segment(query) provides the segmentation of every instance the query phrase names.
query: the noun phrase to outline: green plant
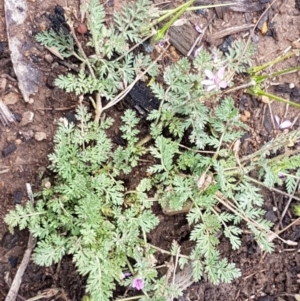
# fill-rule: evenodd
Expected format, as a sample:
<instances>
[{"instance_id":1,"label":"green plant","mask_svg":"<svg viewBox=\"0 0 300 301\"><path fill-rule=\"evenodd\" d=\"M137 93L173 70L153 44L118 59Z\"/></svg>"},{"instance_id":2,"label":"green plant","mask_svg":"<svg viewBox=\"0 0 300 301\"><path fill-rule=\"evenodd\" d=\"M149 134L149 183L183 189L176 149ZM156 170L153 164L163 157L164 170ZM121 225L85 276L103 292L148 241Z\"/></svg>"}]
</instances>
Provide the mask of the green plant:
<instances>
[{"instance_id":1,"label":"green plant","mask_svg":"<svg viewBox=\"0 0 300 301\"><path fill-rule=\"evenodd\" d=\"M240 56L243 51L242 43L238 42L224 59L219 53L215 59L208 53L202 50L192 64L184 58L164 71L164 86L154 83L152 87L154 93L161 101L160 109L151 113L149 119L154 121L151 128L151 133L155 140L154 146L150 147L151 154L159 161L148 170L152 175L152 184L156 189L156 197L167 214L174 214L177 210L187 212L187 219L192 229L190 238L195 241L195 248L191 251L189 260L182 258L178 261L181 266L188 261L192 263L194 280L199 280L204 271L213 283L228 282L239 275L239 271L225 259L221 260L218 248L220 231L223 227L224 234L230 241L233 249L238 249L241 244L240 238L241 230L239 223L244 220L262 248L271 253L273 246L270 237L272 223L263 219L265 213L262 208L264 200L257 185L262 185L271 189L276 185L281 185L285 182L289 194L293 192L299 174L292 176L300 165L300 156L291 148L300 138L299 131L279 136L248 157L239 158L239 140L247 128L239 119L238 112L231 97L222 97L218 90L219 79L209 71L216 70L225 67L227 73L244 72L248 67L251 51ZM217 92L208 93L202 83L212 82L212 88ZM250 176L255 170L258 174L259 181ZM210 75L210 81L204 81L204 73ZM189 146L185 144L187 132L189 136ZM280 177L281 172L286 176L285 180ZM239 61L239 65L233 63Z\"/></svg>"},{"instance_id":2,"label":"green plant","mask_svg":"<svg viewBox=\"0 0 300 301\"><path fill-rule=\"evenodd\" d=\"M117 159L120 155L120 147L113 151L112 143L106 136L105 131L112 123L111 118L101 122L100 127L91 121L91 116L84 107L79 107L77 111L77 118L79 122L77 126L62 122L55 137L55 152L49 156L51 163L50 169L56 174L55 185L48 189L44 189L35 205L28 202L25 207L17 206L15 211L10 212L5 219L12 229L18 225L21 229L28 228L35 237L39 240L33 256L34 261L38 264L47 266L60 261L64 255L71 254L80 273L87 276L87 291L93 300L109 300L115 287L115 283L127 284L137 275L145 279L145 291L149 290L152 281L156 275L156 271L152 264L153 251L142 237L158 224L158 218L153 215L150 210L152 202L147 201L147 192L150 188L149 181L144 179L127 194L123 182L116 176L122 173L124 161L127 161L126 172L131 170L130 166L139 155L131 146L138 133L133 127L137 120L132 111L126 111L123 119L126 132L122 137L127 140L129 149L125 147L121 148L126 154L126 158ZM124 281L122 274L128 270L132 276Z\"/></svg>"},{"instance_id":3,"label":"green plant","mask_svg":"<svg viewBox=\"0 0 300 301\"><path fill-rule=\"evenodd\" d=\"M80 63L80 71L78 75L71 74L61 75L56 79L56 85L68 92L74 92L78 95L96 92L95 100L90 97L96 111L96 121L99 121L101 113L119 101L121 96L125 96L129 87L146 73L154 76L157 70L155 63L151 62L150 57L141 53L134 55L130 46L131 43L139 44L145 36L151 32L151 23L157 16L157 11L149 0L141 0L123 5L121 12L114 12L113 18L113 22L110 26L106 23L104 7L100 4L98 0L91 0L89 4L81 9L86 12L87 18L87 25L91 35L90 39L85 46L85 51L77 38L72 25L71 32L68 36L64 32L57 33L52 30L39 33L36 37L38 42L49 47L55 47L59 52L61 56L66 58L72 56L78 59ZM87 56L85 52L93 50L91 55ZM117 93L121 91L121 95Z\"/></svg>"},{"instance_id":4,"label":"green plant","mask_svg":"<svg viewBox=\"0 0 300 301\"><path fill-rule=\"evenodd\" d=\"M248 128L240 120L232 98L223 96L222 88L233 85L232 74L248 71L253 51L251 47L244 51L245 45L242 41L236 41L225 57L215 48L211 53L201 50L192 63L186 57L165 69L163 83L153 83L151 87L154 93L161 101L160 108L151 112L148 117L151 122L151 136L139 141L138 120L132 111L126 111L123 117L122 136L128 144L114 148L105 131L113 124L111 119L100 118L101 113L119 100L139 78L154 66L148 57L138 54L134 57L129 50L129 41L136 43L141 42L141 29L150 28L144 26L152 17L150 2L143 0L124 8L123 13L115 15L116 29L105 24L103 7L95 0L91 0L87 11L88 25L92 37L88 45L96 52L87 58L75 35L65 36L50 32L41 34L36 38L43 44L56 47L64 57L73 55L82 62L80 74L60 76L57 82L58 86L76 94L95 94L96 123L91 120L91 115L80 105L77 111L78 124L61 123L55 138L55 152L49 156L51 163L50 169L56 174L55 182L51 188L45 188L35 204L27 203L25 207L18 206L4 218L12 231L14 227L28 228L39 241L33 258L39 265L48 265L60 261L65 254L71 254L80 273L87 276L87 299L109 301L117 284L142 290L142 294L131 299L163 301L179 296L184 288L177 285L175 279L176 269L191 265L193 281L198 281L205 273L213 284L231 281L240 275L240 271L222 255L218 247L221 233L229 239L233 249L238 249L241 244L240 236L242 232L240 222L244 219L261 247L268 252L272 251L271 223L264 219L263 200L258 184L273 189L275 185L286 185L289 194L294 190L299 176L300 157L292 148L300 138L300 134L296 132L274 139L253 154L239 158L239 140ZM166 214L173 214L178 211L185 212L191 229L190 239L195 243L189 254L181 254L179 245L174 241L169 252L148 244L146 234L158 224L158 219L151 211L152 201L158 201ZM148 152L155 163L148 167L148 177L141 180L137 187L125 187L121 176L131 175L141 156ZM174 267L158 280L154 255L158 250L172 256ZM154 139L153 144L146 149L145 142ZM258 180L250 175L257 171ZM142 19L134 20L138 13ZM103 107L104 99L109 102Z\"/></svg>"}]
</instances>

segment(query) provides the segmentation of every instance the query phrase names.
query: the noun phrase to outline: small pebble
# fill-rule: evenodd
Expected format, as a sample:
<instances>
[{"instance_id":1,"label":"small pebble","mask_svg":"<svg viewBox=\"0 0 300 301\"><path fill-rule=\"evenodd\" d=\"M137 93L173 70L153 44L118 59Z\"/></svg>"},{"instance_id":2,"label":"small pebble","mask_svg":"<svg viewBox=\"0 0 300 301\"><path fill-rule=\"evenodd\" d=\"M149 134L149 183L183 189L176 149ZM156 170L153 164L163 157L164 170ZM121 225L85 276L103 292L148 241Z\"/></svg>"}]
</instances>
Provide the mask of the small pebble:
<instances>
[{"instance_id":1,"label":"small pebble","mask_svg":"<svg viewBox=\"0 0 300 301\"><path fill-rule=\"evenodd\" d=\"M18 102L19 98L19 95L18 94L14 92L11 92L7 94L2 97L3 102L7 105L12 105Z\"/></svg>"},{"instance_id":2,"label":"small pebble","mask_svg":"<svg viewBox=\"0 0 300 301\"><path fill-rule=\"evenodd\" d=\"M51 187L51 182L50 181L46 181L44 185L46 187L44 188L50 189Z\"/></svg>"},{"instance_id":3,"label":"small pebble","mask_svg":"<svg viewBox=\"0 0 300 301\"><path fill-rule=\"evenodd\" d=\"M13 113L13 114L15 118L15 119L17 122L21 122L22 118L22 115L16 112Z\"/></svg>"},{"instance_id":4,"label":"small pebble","mask_svg":"<svg viewBox=\"0 0 300 301\"><path fill-rule=\"evenodd\" d=\"M277 215L276 215L272 209L270 211L269 209L265 215L265 219L271 221L269 222L275 223L278 219Z\"/></svg>"},{"instance_id":5,"label":"small pebble","mask_svg":"<svg viewBox=\"0 0 300 301\"><path fill-rule=\"evenodd\" d=\"M46 86L51 89L54 89L55 87L55 83L56 77L54 75L50 74L47 78L46 82Z\"/></svg>"},{"instance_id":6,"label":"small pebble","mask_svg":"<svg viewBox=\"0 0 300 301\"><path fill-rule=\"evenodd\" d=\"M29 131L22 131L18 132L18 134L21 140L22 139L24 141L28 141L34 136L34 132L31 130L27 130Z\"/></svg>"},{"instance_id":7,"label":"small pebble","mask_svg":"<svg viewBox=\"0 0 300 301\"><path fill-rule=\"evenodd\" d=\"M66 112L64 116L65 116L65 117L69 123L76 123L76 119L75 112L73 111L70 111Z\"/></svg>"},{"instance_id":8,"label":"small pebble","mask_svg":"<svg viewBox=\"0 0 300 301\"><path fill-rule=\"evenodd\" d=\"M53 56L49 55L51 54L46 54L44 58L46 59L44 60L50 64L52 64L54 60Z\"/></svg>"},{"instance_id":9,"label":"small pebble","mask_svg":"<svg viewBox=\"0 0 300 301\"><path fill-rule=\"evenodd\" d=\"M294 83L290 83L289 86L290 89L292 89L296 86L295 85Z\"/></svg>"},{"instance_id":10,"label":"small pebble","mask_svg":"<svg viewBox=\"0 0 300 301\"><path fill-rule=\"evenodd\" d=\"M22 118L20 125L20 126L24 126L32 122L34 117L34 113L30 111L27 111L23 113Z\"/></svg>"},{"instance_id":11,"label":"small pebble","mask_svg":"<svg viewBox=\"0 0 300 301\"><path fill-rule=\"evenodd\" d=\"M154 51L154 47L149 43L145 42L142 44L144 49L147 53L152 53Z\"/></svg>"},{"instance_id":12,"label":"small pebble","mask_svg":"<svg viewBox=\"0 0 300 301\"><path fill-rule=\"evenodd\" d=\"M22 199L23 195L21 191L20 190L16 190L14 193L14 204L21 204Z\"/></svg>"},{"instance_id":13,"label":"small pebble","mask_svg":"<svg viewBox=\"0 0 300 301\"><path fill-rule=\"evenodd\" d=\"M18 257L14 256L10 256L9 258L9 262L12 268L16 268L16 267L18 263Z\"/></svg>"},{"instance_id":14,"label":"small pebble","mask_svg":"<svg viewBox=\"0 0 300 301\"><path fill-rule=\"evenodd\" d=\"M249 119L251 117L251 113L249 111L245 110L244 111L244 115Z\"/></svg>"},{"instance_id":15,"label":"small pebble","mask_svg":"<svg viewBox=\"0 0 300 301\"><path fill-rule=\"evenodd\" d=\"M40 141L45 140L47 136L46 137L46 133L42 132L36 132L34 135L35 140Z\"/></svg>"},{"instance_id":16,"label":"small pebble","mask_svg":"<svg viewBox=\"0 0 300 301\"><path fill-rule=\"evenodd\" d=\"M107 3L108 7L113 7L114 5L114 0L109 0Z\"/></svg>"},{"instance_id":17,"label":"small pebble","mask_svg":"<svg viewBox=\"0 0 300 301\"><path fill-rule=\"evenodd\" d=\"M20 145L22 142L22 140L20 139L16 139L15 143L18 145Z\"/></svg>"},{"instance_id":18,"label":"small pebble","mask_svg":"<svg viewBox=\"0 0 300 301\"><path fill-rule=\"evenodd\" d=\"M14 152L17 148L15 144L14 143L10 143L7 147L2 150L2 156L5 157Z\"/></svg>"},{"instance_id":19,"label":"small pebble","mask_svg":"<svg viewBox=\"0 0 300 301\"><path fill-rule=\"evenodd\" d=\"M77 32L83 35L87 33L88 30L87 29L86 25L85 25L81 23L82 24L79 24L77 28L76 27Z\"/></svg>"}]
</instances>

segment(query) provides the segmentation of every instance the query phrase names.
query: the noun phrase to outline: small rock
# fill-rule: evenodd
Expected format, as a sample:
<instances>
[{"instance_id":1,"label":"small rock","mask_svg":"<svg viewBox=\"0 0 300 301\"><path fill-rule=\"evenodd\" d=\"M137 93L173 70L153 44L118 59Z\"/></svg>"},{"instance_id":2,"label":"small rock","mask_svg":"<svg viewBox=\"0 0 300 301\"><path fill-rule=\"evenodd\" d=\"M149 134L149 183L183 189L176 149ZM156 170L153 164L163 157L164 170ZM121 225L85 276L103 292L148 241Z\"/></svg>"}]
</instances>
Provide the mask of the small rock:
<instances>
[{"instance_id":1,"label":"small rock","mask_svg":"<svg viewBox=\"0 0 300 301\"><path fill-rule=\"evenodd\" d=\"M0 87L1 91L5 91L7 83L7 82L6 78L0 78Z\"/></svg>"},{"instance_id":2,"label":"small rock","mask_svg":"<svg viewBox=\"0 0 300 301\"><path fill-rule=\"evenodd\" d=\"M16 190L15 192L14 190L14 204L21 204L22 199L22 195L23 196L21 191L20 190Z\"/></svg>"},{"instance_id":3,"label":"small rock","mask_svg":"<svg viewBox=\"0 0 300 301\"><path fill-rule=\"evenodd\" d=\"M44 185L46 187L44 188L50 189L51 187L51 182L50 181L46 181Z\"/></svg>"},{"instance_id":4,"label":"small rock","mask_svg":"<svg viewBox=\"0 0 300 301\"><path fill-rule=\"evenodd\" d=\"M44 60L50 64L52 64L54 60L53 56L49 55L51 54L46 54L44 58L46 59Z\"/></svg>"},{"instance_id":5,"label":"small rock","mask_svg":"<svg viewBox=\"0 0 300 301\"><path fill-rule=\"evenodd\" d=\"M2 150L2 154L4 158L5 157L14 152L17 148L15 144L14 143L10 143L7 147Z\"/></svg>"},{"instance_id":6,"label":"small rock","mask_svg":"<svg viewBox=\"0 0 300 301\"><path fill-rule=\"evenodd\" d=\"M22 118L22 115L16 112L13 113L13 114L15 118L15 119L17 122L21 122Z\"/></svg>"},{"instance_id":7,"label":"small rock","mask_svg":"<svg viewBox=\"0 0 300 301\"><path fill-rule=\"evenodd\" d=\"M70 123L76 123L76 119L75 112L73 111L69 111L65 113L65 117L68 121Z\"/></svg>"},{"instance_id":8,"label":"small rock","mask_svg":"<svg viewBox=\"0 0 300 301\"><path fill-rule=\"evenodd\" d=\"M269 209L265 215L265 219L269 220L270 222L275 223L278 219L278 218L274 211L273 210L272 208L270 211Z\"/></svg>"},{"instance_id":9,"label":"small rock","mask_svg":"<svg viewBox=\"0 0 300 301\"><path fill-rule=\"evenodd\" d=\"M54 89L55 87L55 81L56 77L54 75L50 74L47 78L46 83L47 87L51 89Z\"/></svg>"},{"instance_id":10,"label":"small rock","mask_svg":"<svg viewBox=\"0 0 300 301\"><path fill-rule=\"evenodd\" d=\"M247 122L248 120L248 118L244 115L240 115L240 120L243 122Z\"/></svg>"},{"instance_id":11,"label":"small rock","mask_svg":"<svg viewBox=\"0 0 300 301\"><path fill-rule=\"evenodd\" d=\"M229 36L225 38L223 42L224 43L221 43L218 47L218 49L224 53L228 53L233 41L234 41L232 37L230 36Z\"/></svg>"},{"instance_id":12,"label":"small rock","mask_svg":"<svg viewBox=\"0 0 300 301\"><path fill-rule=\"evenodd\" d=\"M18 257L14 256L10 256L9 258L9 262L12 268L16 268L18 263Z\"/></svg>"},{"instance_id":13,"label":"small rock","mask_svg":"<svg viewBox=\"0 0 300 301\"><path fill-rule=\"evenodd\" d=\"M21 140L22 139L24 141L29 141L34 136L34 132L31 130L27 130L29 131L20 131L18 134Z\"/></svg>"},{"instance_id":14,"label":"small rock","mask_svg":"<svg viewBox=\"0 0 300 301\"><path fill-rule=\"evenodd\" d=\"M40 141L45 140L47 138L46 133L42 132L36 132L34 136L35 140Z\"/></svg>"},{"instance_id":15,"label":"small rock","mask_svg":"<svg viewBox=\"0 0 300 301\"><path fill-rule=\"evenodd\" d=\"M248 118L252 117L251 116L251 113L249 111L245 110L244 111L244 115Z\"/></svg>"},{"instance_id":16,"label":"small rock","mask_svg":"<svg viewBox=\"0 0 300 301\"><path fill-rule=\"evenodd\" d=\"M86 25L81 23L81 25L80 23L76 29L78 33L83 35L87 33L88 30L87 29Z\"/></svg>"},{"instance_id":17,"label":"small rock","mask_svg":"<svg viewBox=\"0 0 300 301\"><path fill-rule=\"evenodd\" d=\"M142 44L144 49L147 53L152 53L154 51L154 47L149 43L147 42L145 42Z\"/></svg>"},{"instance_id":18,"label":"small rock","mask_svg":"<svg viewBox=\"0 0 300 301\"><path fill-rule=\"evenodd\" d=\"M18 145L20 145L22 142L22 140L20 139L16 139L15 143Z\"/></svg>"},{"instance_id":19,"label":"small rock","mask_svg":"<svg viewBox=\"0 0 300 301\"><path fill-rule=\"evenodd\" d=\"M34 117L34 113L30 111L27 111L23 113L22 118L20 125L20 126L24 126L32 122Z\"/></svg>"},{"instance_id":20,"label":"small rock","mask_svg":"<svg viewBox=\"0 0 300 301\"><path fill-rule=\"evenodd\" d=\"M108 7L113 7L114 5L114 1L113 0L109 0L107 3Z\"/></svg>"}]
</instances>

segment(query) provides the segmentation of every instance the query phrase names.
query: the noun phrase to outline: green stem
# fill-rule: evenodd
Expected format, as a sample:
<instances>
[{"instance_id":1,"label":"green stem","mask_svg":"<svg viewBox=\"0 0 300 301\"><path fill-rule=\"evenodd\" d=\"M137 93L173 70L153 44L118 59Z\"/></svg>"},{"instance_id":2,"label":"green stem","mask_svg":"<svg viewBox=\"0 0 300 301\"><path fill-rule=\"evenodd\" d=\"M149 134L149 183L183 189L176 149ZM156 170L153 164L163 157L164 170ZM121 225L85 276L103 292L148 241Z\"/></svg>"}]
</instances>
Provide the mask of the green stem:
<instances>
[{"instance_id":1,"label":"green stem","mask_svg":"<svg viewBox=\"0 0 300 301\"><path fill-rule=\"evenodd\" d=\"M194 2L196 0L190 0L186 3L185 3L177 8L177 11L174 17L169 21L159 30L157 32L153 39L154 42L158 42L160 40L164 38L165 33L174 22L185 12L187 8L191 6Z\"/></svg>"},{"instance_id":2,"label":"green stem","mask_svg":"<svg viewBox=\"0 0 300 301\"><path fill-rule=\"evenodd\" d=\"M283 75L292 73L297 71L300 70L300 67L291 67L293 68L289 68L279 71L269 74L268 77L273 77Z\"/></svg>"},{"instance_id":3,"label":"green stem","mask_svg":"<svg viewBox=\"0 0 300 301\"><path fill-rule=\"evenodd\" d=\"M256 95L262 96L266 96L270 98L283 103L288 104L295 107L300 108L300 104L295 103L275 95L264 91L260 89L255 89L257 90L250 90L250 93Z\"/></svg>"},{"instance_id":4,"label":"green stem","mask_svg":"<svg viewBox=\"0 0 300 301\"><path fill-rule=\"evenodd\" d=\"M299 53L299 51L293 51L295 52L286 53L288 54L278 57L278 58L268 62L260 66L253 67L248 69L248 72L251 74L255 74L261 71L270 66L282 61L295 55Z\"/></svg>"},{"instance_id":5,"label":"green stem","mask_svg":"<svg viewBox=\"0 0 300 301\"><path fill-rule=\"evenodd\" d=\"M126 261L129 269L132 275L134 275L134 271L127 257L126 256Z\"/></svg>"}]
</instances>

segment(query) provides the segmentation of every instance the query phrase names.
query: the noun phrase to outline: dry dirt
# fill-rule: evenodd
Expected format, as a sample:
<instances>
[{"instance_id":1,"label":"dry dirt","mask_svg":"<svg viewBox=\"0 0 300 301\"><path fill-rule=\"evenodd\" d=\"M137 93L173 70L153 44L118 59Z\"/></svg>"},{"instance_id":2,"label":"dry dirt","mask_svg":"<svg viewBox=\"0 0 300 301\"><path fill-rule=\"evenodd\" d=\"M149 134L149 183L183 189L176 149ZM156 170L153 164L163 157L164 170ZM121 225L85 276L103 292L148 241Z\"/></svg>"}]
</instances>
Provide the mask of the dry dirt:
<instances>
[{"instance_id":1,"label":"dry dirt","mask_svg":"<svg viewBox=\"0 0 300 301\"><path fill-rule=\"evenodd\" d=\"M66 94L53 86L53 79L59 74L67 72L67 68L58 63L56 58L52 56L53 61L48 58L46 50L35 42L32 34L38 31L46 24L45 12L52 11L57 4L78 10L78 1L49 0L43 1L28 1L30 15L26 24L29 29L23 40L33 43L36 66L42 73L42 84L33 99L33 104L25 103L20 94L6 43L5 20L3 0L0 4L0 95L2 99L14 99L15 103L8 105L12 112L23 116L23 120L7 127L0 125L0 151L4 150L11 143L15 144L17 150L5 157L0 156L0 300L4 300L9 288L10 283L22 258L27 243L28 235L25 231L18 231L10 235L3 219L8 210L13 208L16 203L23 203L27 201L25 183L30 183L36 192L40 189L42 177L51 176L47 169L48 161L47 156L53 149L53 137L58 119L66 115L71 118L74 110L56 110L74 106L77 98ZM240 250L232 251L227 240L223 239L220 248L221 254L241 268L242 276L231 284L212 285L205 279L193 284L185 293L180 301L225 300L292 301L294 294L299 293L300 257L298 251L276 240L275 252L271 254L262 254L250 235L246 231L243 236L243 244ZM72 300L80 300L84 293L84 280L76 272L70 258L66 258L61 264L47 268L39 267L31 262L26 271L19 293L19 300L24 300L37 295L45 289L59 290ZM274 25L276 37L264 35L259 31L255 32L259 40L256 45L257 50L255 60L258 65L275 58L289 47L297 47L297 43L292 43L300 38L300 12L296 9L294 0L281 1L277 0L270 11L269 19ZM239 92L233 96L243 115L246 109L252 114L247 122L251 129L251 143L245 147L247 153L275 135L268 106ZM151 243L163 248L169 248L174 238L187 250L190 246L188 242L189 230L185 217L181 215L173 216L164 216L158 205L154 207L162 223L148 236ZM287 199L279 195L265 191L265 208L276 225L283 210ZM212 33L228 26L246 24L245 13L226 12L223 20L217 19L209 26ZM282 120L288 119L293 120L300 111L290 107L287 112L284 105L271 103L271 112ZM293 84L300 89L299 73L293 73L270 82L270 92L279 84ZM300 225L296 225L283 234L284 238L300 242ZM299 65L297 57L276 65L272 71ZM25 111L34 113L33 121L27 124L23 122ZM250 22L257 20L262 12L252 13L246 17ZM118 119L122 106L110 111L110 115ZM206 20L191 13L186 16L200 23ZM290 210L283 222L287 226L294 217ZM34 136L39 131L47 135L44 140L38 141ZM161 263L169 258L162 256L157 258ZM115 6L121 7L121 1L115 1ZM295 122L294 128L299 128L299 122ZM300 102L299 96L293 101ZM118 121L114 129L117 133ZM66 300L62 297L55 300ZM244 33L236 35L242 37Z\"/></svg>"}]
</instances>

